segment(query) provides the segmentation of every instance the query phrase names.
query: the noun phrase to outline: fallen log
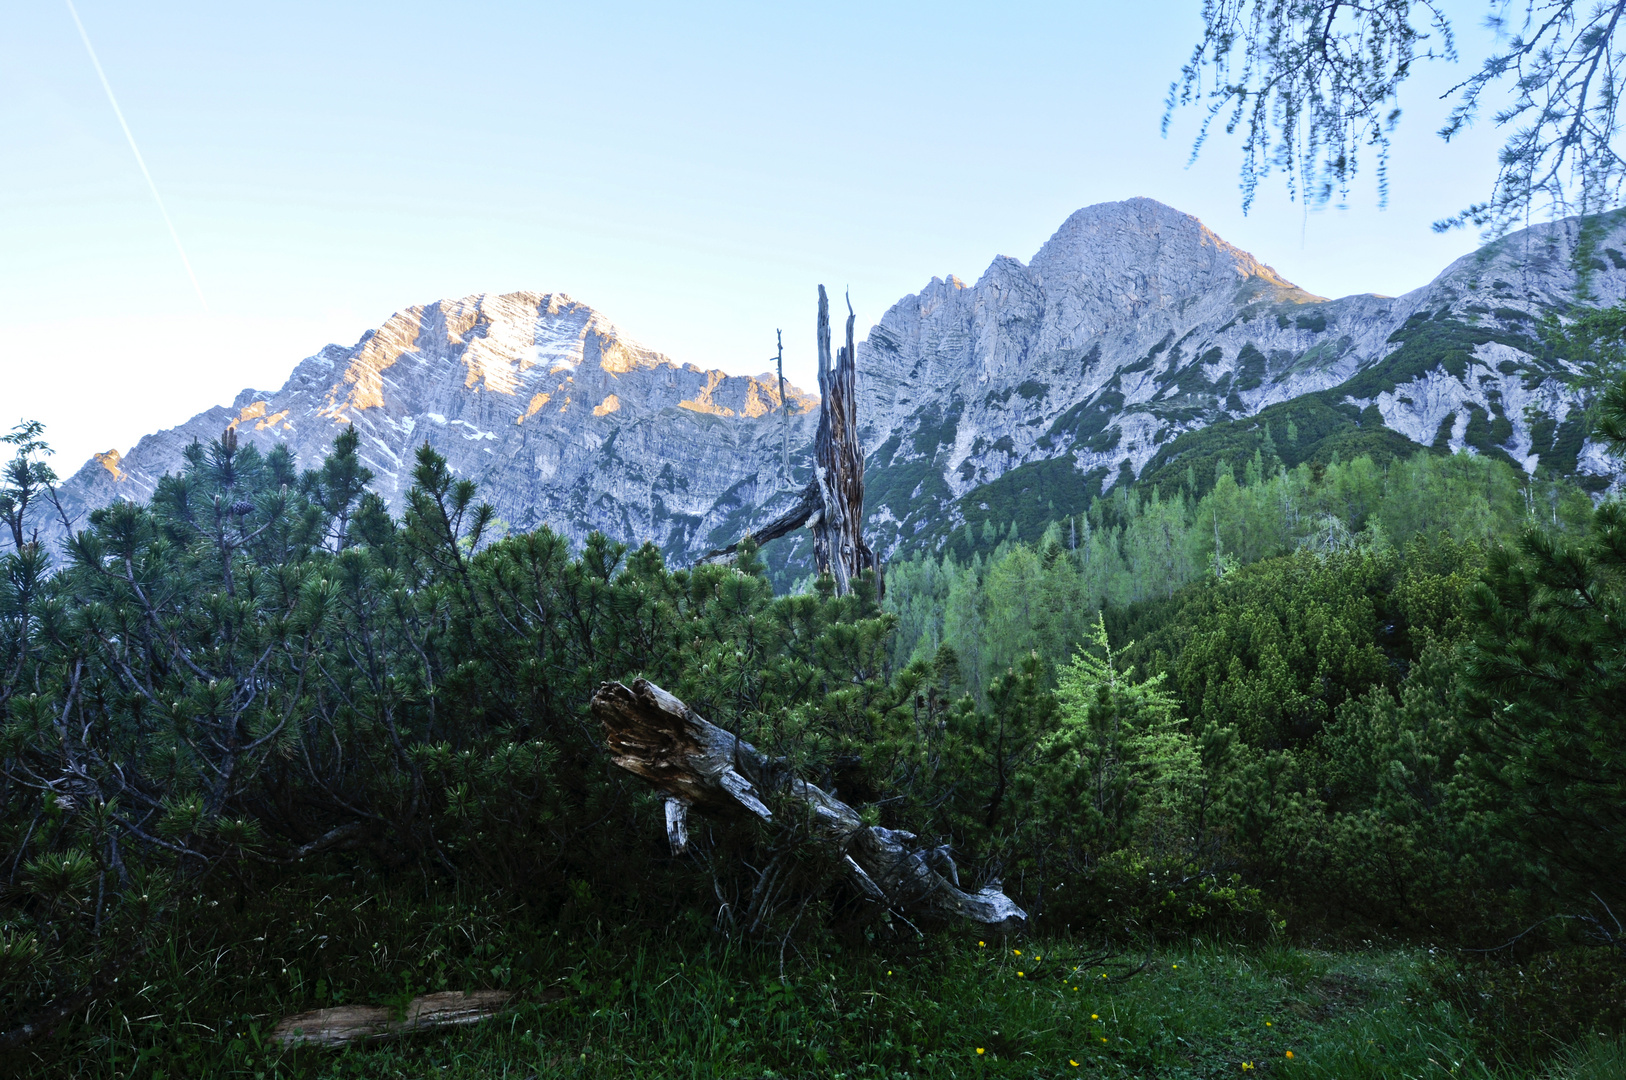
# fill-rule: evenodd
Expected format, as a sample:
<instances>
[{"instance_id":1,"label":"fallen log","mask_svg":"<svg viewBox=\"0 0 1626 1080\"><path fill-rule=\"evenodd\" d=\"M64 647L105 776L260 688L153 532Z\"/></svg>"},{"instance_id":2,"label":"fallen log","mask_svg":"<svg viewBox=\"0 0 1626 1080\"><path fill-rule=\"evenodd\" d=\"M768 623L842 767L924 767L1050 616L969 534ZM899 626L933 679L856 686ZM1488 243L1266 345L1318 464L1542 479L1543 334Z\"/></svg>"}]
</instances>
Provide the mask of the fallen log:
<instances>
[{"instance_id":1,"label":"fallen log","mask_svg":"<svg viewBox=\"0 0 1626 1080\"><path fill-rule=\"evenodd\" d=\"M496 1015L513 995L510 991L438 992L414 998L400 1014L385 1006L350 1005L315 1010L284 1018L273 1031L272 1040L286 1045L340 1047L354 1043L393 1038L419 1031L474 1023Z\"/></svg>"},{"instance_id":2,"label":"fallen log","mask_svg":"<svg viewBox=\"0 0 1626 1080\"><path fill-rule=\"evenodd\" d=\"M831 794L795 776L742 740L703 719L679 699L645 679L637 679L630 688L618 682L603 683L592 700L592 713L604 729L607 750L617 766L643 779L663 793L668 840L675 855L688 847L687 816L691 809L719 818L755 819L772 824L778 819L766 803L775 801L809 830L810 841L836 860L847 880L860 895L912 920L940 921L959 917L1002 930L1025 926L1026 914L1004 894L997 879L974 893L963 892L947 845L928 850L919 846L913 833L865 825L857 812Z\"/></svg>"}]
</instances>

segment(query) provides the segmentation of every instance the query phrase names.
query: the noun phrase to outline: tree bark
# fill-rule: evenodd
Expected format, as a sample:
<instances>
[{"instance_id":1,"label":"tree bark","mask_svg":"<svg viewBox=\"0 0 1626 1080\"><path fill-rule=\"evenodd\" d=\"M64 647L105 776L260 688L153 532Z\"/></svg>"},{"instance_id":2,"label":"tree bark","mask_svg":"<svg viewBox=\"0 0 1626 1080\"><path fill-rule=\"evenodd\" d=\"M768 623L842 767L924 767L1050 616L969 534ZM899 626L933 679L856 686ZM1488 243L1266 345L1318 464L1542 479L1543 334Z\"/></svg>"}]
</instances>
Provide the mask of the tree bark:
<instances>
[{"instance_id":1,"label":"tree bark","mask_svg":"<svg viewBox=\"0 0 1626 1080\"><path fill-rule=\"evenodd\" d=\"M962 891L947 845L930 850L919 847L912 833L865 825L856 811L823 789L793 776L748 743L704 720L683 702L647 680L637 679L630 688L616 681L602 684L592 701L592 712L604 729L607 750L616 765L650 783L665 795L667 835L675 855L687 848L687 815L690 809L725 819L755 819L772 824L777 820L766 800L783 800L797 809L795 820L809 827L812 842L838 861L845 879L859 894L910 919L940 921L960 917L998 929L1016 929L1026 924L1026 913L1004 894L997 879L973 894Z\"/></svg>"},{"instance_id":2,"label":"tree bark","mask_svg":"<svg viewBox=\"0 0 1626 1080\"><path fill-rule=\"evenodd\" d=\"M838 596L846 594L865 569L874 569L878 593L884 590L880 561L863 539L864 462L857 421L855 318L849 300L844 345L837 353L832 368L829 302L824 286L820 284L817 330L820 419L814 446L814 475L792 508L752 534L759 545L785 535L805 525L813 532L815 564L818 572L832 575ZM706 554L701 562L729 556L739 549L738 542Z\"/></svg>"},{"instance_id":3,"label":"tree bark","mask_svg":"<svg viewBox=\"0 0 1626 1080\"><path fill-rule=\"evenodd\" d=\"M305 1045L331 1048L398 1037L420 1031L471 1024L495 1016L514 995L510 991L438 992L414 998L400 1015L384 1006L353 1005L314 1010L285 1018L276 1027L271 1036L272 1041L288 1046Z\"/></svg>"},{"instance_id":4,"label":"tree bark","mask_svg":"<svg viewBox=\"0 0 1626 1080\"><path fill-rule=\"evenodd\" d=\"M839 351L832 371L828 299L822 284L819 288L818 352L821 416L815 443L814 484L818 486L823 513L808 523L813 532L816 564L835 578L837 594L849 593L852 582L867 568L875 569L879 578L879 563L862 538L864 462L857 427L856 365L854 335L855 318L849 299L844 346Z\"/></svg>"}]
</instances>

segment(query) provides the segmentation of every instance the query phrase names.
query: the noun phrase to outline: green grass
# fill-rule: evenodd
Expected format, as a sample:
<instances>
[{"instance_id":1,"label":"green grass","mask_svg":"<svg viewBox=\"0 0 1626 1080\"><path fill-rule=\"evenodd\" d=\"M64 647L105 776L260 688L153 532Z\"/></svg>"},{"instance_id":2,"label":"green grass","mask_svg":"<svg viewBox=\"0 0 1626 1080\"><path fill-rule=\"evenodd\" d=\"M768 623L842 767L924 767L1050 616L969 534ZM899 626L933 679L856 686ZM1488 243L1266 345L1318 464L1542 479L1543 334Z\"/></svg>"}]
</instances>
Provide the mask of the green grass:
<instances>
[{"instance_id":1,"label":"green grass","mask_svg":"<svg viewBox=\"0 0 1626 1080\"><path fill-rule=\"evenodd\" d=\"M607 941L578 941L513 1014L479 1031L342 1055L303 1052L282 1060L321 1076L442 1075L450 1077L659 1075L668 1077L847 1076L855 1077L1110 1076L1212 1077L1231 1075L1324 1077L1485 1076L1455 1013L1410 997L1412 962L1404 952L1351 957L1286 950L1179 950L1154 953L1147 971L1117 986L1089 970L1075 972L1070 948L1029 943L1018 958L1007 943L939 942L940 953L888 956L884 947L790 971L782 984L775 961L708 951L656 959L645 951L622 952Z\"/></svg>"},{"instance_id":2,"label":"green grass","mask_svg":"<svg viewBox=\"0 0 1626 1080\"><path fill-rule=\"evenodd\" d=\"M1585 1080L1624 1076L1622 1043L1540 1032L1541 1003L1520 997L1538 967L1491 971L1514 981L1517 1001L1473 1019L1459 1007L1465 977L1475 1003L1501 984L1435 950L1386 945L1329 950L1286 944L1183 943L1119 953L1117 967L1090 966L1088 943L952 931L846 936L807 931L788 945L731 946L713 933L699 896L630 894L612 902L636 927L611 926L602 899L579 883L548 904L502 894L462 895L419 879L316 872L259 890L216 880L167 925L168 938L121 974L119 997L80 1015L52 1038L0 1056L0 1077L165 1080L181 1077L278 1078L820 1077L1450 1078ZM513 1007L485 1024L340 1051L276 1048L266 1038L280 1017L347 1002L400 1006L425 991L490 989L514 990ZM1533 1029L1510 1064L1488 1064L1490 1048L1506 1046L1508 1026Z\"/></svg>"},{"instance_id":3,"label":"green grass","mask_svg":"<svg viewBox=\"0 0 1626 1080\"><path fill-rule=\"evenodd\" d=\"M1554 1080L1619 1080L1626 1075L1626 1040L1594 1038L1569 1050L1555 1069L1548 1074Z\"/></svg>"},{"instance_id":4,"label":"green grass","mask_svg":"<svg viewBox=\"0 0 1626 1080\"><path fill-rule=\"evenodd\" d=\"M1472 1026L1460 1011L1429 995L1427 973L1438 960L1406 947L1333 952L1286 946L1187 945L1132 955L1145 969L1120 982L1085 964L1080 945L954 933L848 942L817 938L787 949L730 947L688 917L662 931L618 931L570 907L545 919L518 903L437 903L418 896L372 897L330 879L321 894L286 893L248 912L204 901L165 948L149 954L119 1003L93 1011L50 1041L0 1059L0 1074L21 1077L481 1077L1225 1077L1513 1077L1533 1074L1481 1064ZM429 990L493 988L516 990L516 1006L484 1025L339 1052L271 1047L265 1035L282 1015L339 1002L395 1003ZM1580 1046L1549 1075L1573 1080L1605 1075L1622 1054L1617 1043Z\"/></svg>"}]
</instances>

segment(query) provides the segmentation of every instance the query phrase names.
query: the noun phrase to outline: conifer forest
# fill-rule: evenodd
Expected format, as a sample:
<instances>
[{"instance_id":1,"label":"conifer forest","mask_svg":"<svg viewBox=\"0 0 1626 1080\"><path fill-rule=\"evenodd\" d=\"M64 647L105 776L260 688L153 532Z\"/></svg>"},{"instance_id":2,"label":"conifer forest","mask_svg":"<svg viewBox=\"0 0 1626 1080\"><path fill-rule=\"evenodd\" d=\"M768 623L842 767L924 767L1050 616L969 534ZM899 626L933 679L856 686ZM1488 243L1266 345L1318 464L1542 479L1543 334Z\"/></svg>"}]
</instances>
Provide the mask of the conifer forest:
<instances>
[{"instance_id":1,"label":"conifer forest","mask_svg":"<svg viewBox=\"0 0 1626 1080\"><path fill-rule=\"evenodd\" d=\"M1626 946L1626 689L1622 684L1626 525L1622 504L1467 453L1285 466L1266 450L1169 487L1125 485L1031 537L993 516L840 592L828 575L775 586L749 537L732 560L686 567L596 536L577 552L547 529L513 533L425 446L403 516L386 512L348 431L316 471L224 437L197 445L149 501L99 509L57 555L24 534L25 513L52 485L37 424L12 432L0 594L0 1005L5 1072L17 1076L1051 1076L1620 1076ZM662 792L610 762L592 702L602 684L645 679L766 760L762 815L690 815L680 855L662 827ZM1001 890L1016 913L997 922L921 916L857 887L794 794L804 782L851 809L873 833L930 847L931 871L963 890ZM503 1008L482 1023L329 1051L279 1037L278 1019L302 1009L370 1004L401 1022L423 994L496 992Z\"/></svg>"}]
</instances>

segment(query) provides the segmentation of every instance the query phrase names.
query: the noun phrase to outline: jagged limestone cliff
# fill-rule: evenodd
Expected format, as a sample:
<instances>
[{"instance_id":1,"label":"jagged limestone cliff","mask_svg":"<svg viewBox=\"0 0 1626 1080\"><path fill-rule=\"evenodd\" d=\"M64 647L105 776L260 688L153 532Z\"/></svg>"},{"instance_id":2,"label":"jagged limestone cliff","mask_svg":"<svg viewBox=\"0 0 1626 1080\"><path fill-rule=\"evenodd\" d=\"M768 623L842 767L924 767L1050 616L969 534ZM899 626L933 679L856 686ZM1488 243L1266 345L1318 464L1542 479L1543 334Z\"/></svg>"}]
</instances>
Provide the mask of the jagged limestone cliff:
<instances>
[{"instance_id":1,"label":"jagged limestone cliff","mask_svg":"<svg viewBox=\"0 0 1626 1080\"><path fill-rule=\"evenodd\" d=\"M1027 264L1000 256L974 285L943 278L892 306L858 346L860 416L868 455L869 523L884 555L1023 505L1030 517L1079 510L1093 496L1133 476L1212 475L1213 461L1267 443L1289 461L1372 449L1403 453L1422 445L1503 456L1521 468L1575 475L1595 489L1617 482L1619 465L1587 440L1564 361L1540 360L1533 324L1549 311L1626 297L1626 217L1606 220L1589 253L1578 257L1579 223L1566 221L1519 232L1455 263L1427 286L1397 299L1364 294L1330 301L1301 290L1191 217L1145 198L1077 211ZM98 454L63 486L63 504L75 515L118 498L143 498L191 440L216 438L228 424L261 447L286 442L302 466L314 466L343 425L355 424L378 491L399 509L416 447L427 440L464 476L472 477L513 529L546 523L579 541L595 528L630 543L650 539L683 562L775 516L804 484L817 400L796 390L782 411L775 379L731 376L672 361L628 340L598 312L561 294L516 293L433 303L401 312L349 349L332 345L302 362L280 391L253 392L140 442L129 454ZM780 441L788 411L794 476L780 476Z\"/></svg>"},{"instance_id":2,"label":"jagged limestone cliff","mask_svg":"<svg viewBox=\"0 0 1626 1080\"><path fill-rule=\"evenodd\" d=\"M187 443L217 438L228 425L263 450L286 443L301 467L317 466L344 425L357 427L363 461L375 474L373 486L398 512L410 483L414 451L427 440L459 475L474 478L510 528L527 529L547 522L581 540L593 528L636 542L651 538L673 552L700 547L725 516L778 490L782 411L777 379L733 376L676 363L631 341L597 311L562 294L516 293L433 303L401 311L349 349L331 345L300 363L281 390L244 390L229 408L210 409L179 427L146 437L128 454L99 454L63 486L64 504L75 514L119 498L146 498L164 473L180 467ZM811 439L818 399L787 388L790 434L797 446Z\"/></svg>"},{"instance_id":3,"label":"jagged limestone cliff","mask_svg":"<svg viewBox=\"0 0 1626 1080\"><path fill-rule=\"evenodd\" d=\"M1575 221L1525 230L1458 261L1427 286L1398 298L1362 294L1331 301L1306 293L1187 216L1146 198L1086 208L1074 214L1028 264L998 257L974 286L940 278L887 311L860 350L860 376L868 379L873 515L894 546L913 535L932 536L1028 497L1071 511L1119 481L1200 458L1212 476L1212 456L1194 436L1224 427L1257 427L1288 455L1285 440L1343 438L1351 430L1382 428L1393 450L1415 443L1503 455L1530 472L1542 467L1607 483L1619 468L1584 436L1564 365L1538 361L1533 326L1546 312L1576 303ZM1605 230L1585 282L1594 303L1611 304L1626 296L1625 220Z\"/></svg>"}]
</instances>

